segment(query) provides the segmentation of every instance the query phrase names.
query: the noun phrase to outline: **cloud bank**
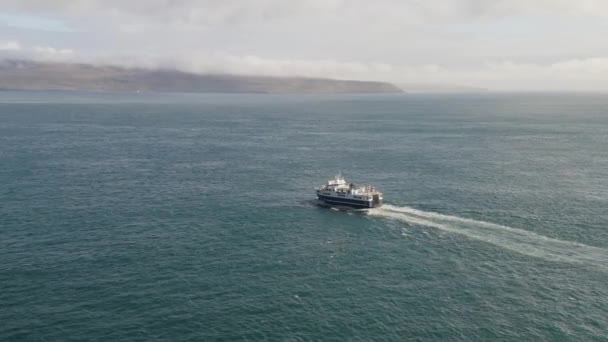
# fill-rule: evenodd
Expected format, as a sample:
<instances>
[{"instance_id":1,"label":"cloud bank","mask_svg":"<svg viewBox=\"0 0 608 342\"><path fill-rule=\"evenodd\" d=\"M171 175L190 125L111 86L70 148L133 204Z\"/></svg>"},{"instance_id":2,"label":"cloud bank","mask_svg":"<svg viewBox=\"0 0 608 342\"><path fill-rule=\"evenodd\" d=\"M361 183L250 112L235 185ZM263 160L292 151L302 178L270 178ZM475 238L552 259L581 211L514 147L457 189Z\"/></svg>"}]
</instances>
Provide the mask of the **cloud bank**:
<instances>
[{"instance_id":1,"label":"cloud bank","mask_svg":"<svg viewBox=\"0 0 608 342\"><path fill-rule=\"evenodd\" d=\"M553 90L608 91L608 45L604 43L608 27L608 2L596 0L447 0L441 1L399 0L314 0L302 1L256 0L230 1L208 0L135 0L131 1L101 0L46 1L40 0L4 0L0 6L0 56L29 58L56 61L117 64L130 67L171 68L195 72L304 76L389 81L396 83L411 83L459 85L500 90Z\"/></svg>"}]
</instances>

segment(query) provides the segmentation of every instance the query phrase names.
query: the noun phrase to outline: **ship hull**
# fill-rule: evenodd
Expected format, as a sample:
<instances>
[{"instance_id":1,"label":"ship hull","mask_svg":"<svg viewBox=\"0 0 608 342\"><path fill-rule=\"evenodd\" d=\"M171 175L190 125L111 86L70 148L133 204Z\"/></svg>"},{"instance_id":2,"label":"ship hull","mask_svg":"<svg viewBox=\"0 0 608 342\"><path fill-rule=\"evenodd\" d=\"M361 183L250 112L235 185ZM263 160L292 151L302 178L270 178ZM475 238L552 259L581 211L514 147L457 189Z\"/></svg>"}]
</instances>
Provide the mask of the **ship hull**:
<instances>
[{"instance_id":1,"label":"ship hull","mask_svg":"<svg viewBox=\"0 0 608 342\"><path fill-rule=\"evenodd\" d=\"M383 203L375 201L367 201L348 198L329 196L318 194L318 198L326 203L343 206L347 206L355 208L371 208L380 206Z\"/></svg>"}]
</instances>

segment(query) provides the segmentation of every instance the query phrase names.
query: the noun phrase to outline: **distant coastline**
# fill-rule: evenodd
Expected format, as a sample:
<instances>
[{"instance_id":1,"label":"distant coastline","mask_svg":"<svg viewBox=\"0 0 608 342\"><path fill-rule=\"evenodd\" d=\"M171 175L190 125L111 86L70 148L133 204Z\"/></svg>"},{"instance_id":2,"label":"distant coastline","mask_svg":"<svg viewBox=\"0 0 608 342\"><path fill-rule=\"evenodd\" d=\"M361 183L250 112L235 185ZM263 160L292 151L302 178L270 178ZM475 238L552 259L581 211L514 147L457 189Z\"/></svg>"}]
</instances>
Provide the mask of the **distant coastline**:
<instances>
[{"instance_id":1,"label":"distant coastline","mask_svg":"<svg viewBox=\"0 0 608 342\"><path fill-rule=\"evenodd\" d=\"M0 90L50 90L73 91L130 92L180 92L203 93L249 93L272 94L316 94L379 93L403 93L402 89L390 83L365 81L328 79L322 78L253 76L221 74L198 74L166 69L127 68L107 65L102 66L87 64L38 62L26 60L0 60Z\"/></svg>"}]
</instances>

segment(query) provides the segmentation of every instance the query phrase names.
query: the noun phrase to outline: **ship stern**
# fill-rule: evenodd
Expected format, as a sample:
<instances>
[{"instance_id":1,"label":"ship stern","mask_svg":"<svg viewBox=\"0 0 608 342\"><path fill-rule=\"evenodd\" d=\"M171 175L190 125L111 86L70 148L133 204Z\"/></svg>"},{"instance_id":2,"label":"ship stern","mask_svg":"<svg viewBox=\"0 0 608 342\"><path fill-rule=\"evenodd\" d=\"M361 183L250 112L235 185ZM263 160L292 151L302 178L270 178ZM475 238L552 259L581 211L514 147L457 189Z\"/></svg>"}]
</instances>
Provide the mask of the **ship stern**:
<instances>
[{"instance_id":1,"label":"ship stern","mask_svg":"<svg viewBox=\"0 0 608 342\"><path fill-rule=\"evenodd\" d=\"M383 198L378 194L374 194L372 198L372 207L380 207L383 203Z\"/></svg>"}]
</instances>

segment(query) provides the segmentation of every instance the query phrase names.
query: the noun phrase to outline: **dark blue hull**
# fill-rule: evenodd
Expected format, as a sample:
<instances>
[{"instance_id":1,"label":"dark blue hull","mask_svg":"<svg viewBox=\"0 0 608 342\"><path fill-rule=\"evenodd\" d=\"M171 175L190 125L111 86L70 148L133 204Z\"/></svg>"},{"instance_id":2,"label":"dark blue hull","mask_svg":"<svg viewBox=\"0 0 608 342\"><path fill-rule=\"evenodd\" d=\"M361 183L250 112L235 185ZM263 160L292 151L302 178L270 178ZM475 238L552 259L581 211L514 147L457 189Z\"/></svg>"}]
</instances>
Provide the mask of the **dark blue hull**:
<instances>
[{"instance_id":1,"label":"dark blue hull","mask_svg":"<svg viewBox=\"0 0 608 342\"><path fill-rule=\"evenodd\" d=\"M339 198L326 196L322 195L318 195L318 198L323 201L327 203L344 206L347 206L357 208L368 208L373 207L371 203L367 201L353 199Z\"/></svg>"}]
</instances>

